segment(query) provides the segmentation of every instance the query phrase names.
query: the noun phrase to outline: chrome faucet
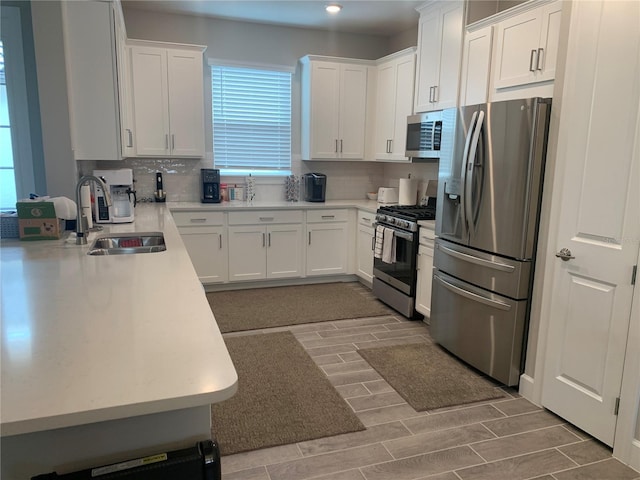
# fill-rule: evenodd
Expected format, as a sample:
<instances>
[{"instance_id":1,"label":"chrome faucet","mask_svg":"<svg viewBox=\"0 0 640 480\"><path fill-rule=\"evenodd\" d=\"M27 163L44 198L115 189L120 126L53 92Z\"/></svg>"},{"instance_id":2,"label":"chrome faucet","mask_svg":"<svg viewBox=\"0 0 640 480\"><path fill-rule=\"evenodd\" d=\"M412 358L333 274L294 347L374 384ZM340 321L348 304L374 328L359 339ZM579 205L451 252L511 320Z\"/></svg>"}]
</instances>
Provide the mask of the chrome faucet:
<instances>
[{"instance_id":1,"label":"chrome faucet","mask_svg":"<svg viewBox=\"0 0 640 480\"><path fill-rule=\"evenodd\" d=\"M104 193L106 205L108 207L112 206L111 196L104 181L93 175L85 175L80 178L76 186L76 203L77 207L76 230L76 245L83 245L87 244L86 231L86 226L87 220L85 215L83 214L80 200L81 194L81 187L88 182L93 181L100 186Z\"/></svg>"}]
</instances>

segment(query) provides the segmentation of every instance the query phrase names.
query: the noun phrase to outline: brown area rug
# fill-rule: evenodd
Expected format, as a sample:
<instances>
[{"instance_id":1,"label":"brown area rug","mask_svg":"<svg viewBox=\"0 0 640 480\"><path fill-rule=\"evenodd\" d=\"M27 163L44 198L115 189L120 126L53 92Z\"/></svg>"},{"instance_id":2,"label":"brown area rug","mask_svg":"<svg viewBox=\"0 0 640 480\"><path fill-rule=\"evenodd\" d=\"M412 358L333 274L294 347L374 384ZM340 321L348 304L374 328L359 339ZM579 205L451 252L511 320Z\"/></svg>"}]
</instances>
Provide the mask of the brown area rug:
<instances>
[{"instance_id":1,"label":"brown area rug","mask_svg":"<svg viewBox=\"0 0 640 480\"><path fill-rule=\"evenodd\" d=\"M263 288L206 293L208 300L220 329L223 333L337 320L351 318L358 318L385 315L393 312L377 299L365 297L366 289L356 282L351 282Z\"/></svg>"},{"instance_id":2,"label":"brown area rug","mask_svg":"<svg viewBox=\"0 0 640 480\"><path fill-rule=\"evenodd\" d=\"M503 397L504 393L497 386L487 379L482 377L437 345L423 343L357 350L359 354L417 411L423 411Z\"/></svg>"},{"instance_id":3,"label":"brown area rug","mask_svg":"<svg viewBox=\"0 0 640 480\"><path fill-rule=\"evenodd\" d=\"M324 374L290 332L273 333L227 337L225 341L239 377L237 393L227 401L212 405L212 435L218 440L222 455L226 455L268 447L293 443L366 429L351 408L342 398Z\"/></svg>"}]
</instances>

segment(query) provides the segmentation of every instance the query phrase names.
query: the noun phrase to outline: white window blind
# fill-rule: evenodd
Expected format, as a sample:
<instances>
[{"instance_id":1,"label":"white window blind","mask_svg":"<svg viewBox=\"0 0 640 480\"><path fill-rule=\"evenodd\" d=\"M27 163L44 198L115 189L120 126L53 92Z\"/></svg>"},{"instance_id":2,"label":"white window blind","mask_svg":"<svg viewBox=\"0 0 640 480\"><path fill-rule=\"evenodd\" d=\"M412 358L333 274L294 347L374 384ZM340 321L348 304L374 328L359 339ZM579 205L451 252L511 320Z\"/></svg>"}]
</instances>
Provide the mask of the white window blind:
<instances>
[{"instance_id":1,"label":"white window blind","mask_svg":"<svg viewBox=\"0 0 640 480\"><path fill-rule=\"evenodd\" d=\"M287 72L230 66L213 65L211 67L212 79L214 164L217 169L230 171L290 171L291 162L291 73Z\"/></svg>"}]
</instances>

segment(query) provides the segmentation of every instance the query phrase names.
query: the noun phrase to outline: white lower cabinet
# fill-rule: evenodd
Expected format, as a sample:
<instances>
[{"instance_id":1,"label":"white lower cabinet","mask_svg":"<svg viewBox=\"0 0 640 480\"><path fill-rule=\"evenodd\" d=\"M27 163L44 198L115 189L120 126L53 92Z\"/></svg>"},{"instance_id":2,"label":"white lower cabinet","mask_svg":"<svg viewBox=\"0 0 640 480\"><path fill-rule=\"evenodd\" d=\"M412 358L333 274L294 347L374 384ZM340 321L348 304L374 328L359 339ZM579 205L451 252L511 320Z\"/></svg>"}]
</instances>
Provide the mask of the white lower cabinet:
<instances>
[{"instance_id":1,"label":"white lower cabinet","mask_svg":"<svg viewBox=\"0 0 640 480\"><path fill-rule=\"evenodd\" d=\"M311 276L323 275L344 274L348 272L348 213L346 209L337 210L311 210L307 212L306 275Z\"/></svg>"},{"instance_id":2,"label":"white lower cabinet","mask_svg":"<svg viewBox=\"0 0 640 480\"><path fill-rule=\"evenodd\" d=\"M220 227L188 227L178 228L181 236L199 278L203 284L210 283L220 283L228 280L227 246L226 227L222 226Z\"/></svg>"},{"instance_id":3,"label":"white lower cabinet","mask_svg":"<svg viewBox=\"0 0 640 480\"><path fill-rule=\"evenodd\" d=\"M302 234L302 211L283 211L279 212L233 212L229 214L229 225L228 229L229 243L229 281L239 281L300 277L303 275L302 266L303 239ZM271 224L278 221L290 221L295 223ZM249 225L244 224L248 222L256 223Z\"/></svg>"},{"instance_id":4,"label":"white lower cabinet","mask_svg":"<svg viewBox=\"0 0 640 480\"><path fill-rule=\"evenodd\" d=\"M425 322L429 323L431 304L431 296L433 272L434 238L434 230L424 227L420 227L420 242L418 254L417 267L416 304L416 310L425 316Z\"/></svg>"},{"instance_id":5,"label":"white lower cabinet","mask_svg":"<svg viewBox=\"0 0 640 480\"><path fill-rule=\"evenodd\" d=\"M364 211L358 211L357 239L357 265L356 274L361 278L369 282L373 281L373 252L374 230L373 226L375 222L375 214Z\"/></svg>"},{"instance_id":6,"label":"white lower cabinet","mask_svg":"<svg viewBox=\"0 0 640 480\"><path fill-rule=\"evenodd\" d=\"M200 281L204 284L211 283L221 283L228 281L228 246L224 215L222 212L194 211L173 212L173 217Z\"/></svg>"}]
</instances>

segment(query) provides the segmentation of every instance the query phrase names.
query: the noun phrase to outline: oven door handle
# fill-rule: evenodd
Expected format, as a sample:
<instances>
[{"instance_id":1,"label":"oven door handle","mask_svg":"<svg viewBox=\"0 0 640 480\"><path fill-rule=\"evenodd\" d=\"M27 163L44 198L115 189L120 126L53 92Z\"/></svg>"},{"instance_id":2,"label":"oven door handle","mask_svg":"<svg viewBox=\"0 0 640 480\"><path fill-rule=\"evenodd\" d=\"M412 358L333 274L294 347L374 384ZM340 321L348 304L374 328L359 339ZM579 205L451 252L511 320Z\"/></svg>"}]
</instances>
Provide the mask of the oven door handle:
<instances>
[{"instance_id":1,"label":"oven door handle","mask_svg":"<svg viewBox=\"0 0 640 480\"><path fill-rule=\"evenodd\" d=\"M511 305L503 302L494 300L466 290L446 281L436 274L434 274L434 279L440 283L446 288L454 293L466 298L501 310L508 311L511 309Z\"/></svg>"},{"instance_id":2,"label":"oven door handle","mask_svg":"<svg viewBox=\"0 0 640 480\"><path fill-rule=\"evenodd\" d=\"M414 238L413 234L405 232L401 230L382 224L376 224L376 226L382 226L380 227L388 228L394 231L394 235L400 238L410 241L414 242Z\"/></svg>"}]
</instances>

